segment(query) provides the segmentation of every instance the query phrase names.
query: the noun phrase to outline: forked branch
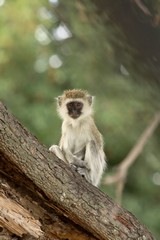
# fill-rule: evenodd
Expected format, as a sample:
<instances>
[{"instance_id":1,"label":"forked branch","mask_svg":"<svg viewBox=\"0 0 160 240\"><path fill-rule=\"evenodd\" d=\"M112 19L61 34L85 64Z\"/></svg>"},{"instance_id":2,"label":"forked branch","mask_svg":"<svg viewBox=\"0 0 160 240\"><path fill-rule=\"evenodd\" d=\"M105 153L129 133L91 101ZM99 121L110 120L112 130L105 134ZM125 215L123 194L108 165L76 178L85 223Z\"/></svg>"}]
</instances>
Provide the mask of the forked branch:
<instances>
[{"instance_id":1,"label":"forked branch","mask_svg":"<svg viewBox=\"0 0 160 240\"><path fill-rule=\"evenodd\" d=\"M160 122L160 112L157 112L149 125L142 134L139 139L135 145L128 154L125 158L116 168L116 172L112 175L108 176L104 179L104 183L107 185L116 184L116 197L119 202L120 202L122 195L125 183L129 168L131 167L136 160L137 158L143 150L144 147L147 142L154 132L155 130L158 126Z\"/></svg>"}]
</instances>

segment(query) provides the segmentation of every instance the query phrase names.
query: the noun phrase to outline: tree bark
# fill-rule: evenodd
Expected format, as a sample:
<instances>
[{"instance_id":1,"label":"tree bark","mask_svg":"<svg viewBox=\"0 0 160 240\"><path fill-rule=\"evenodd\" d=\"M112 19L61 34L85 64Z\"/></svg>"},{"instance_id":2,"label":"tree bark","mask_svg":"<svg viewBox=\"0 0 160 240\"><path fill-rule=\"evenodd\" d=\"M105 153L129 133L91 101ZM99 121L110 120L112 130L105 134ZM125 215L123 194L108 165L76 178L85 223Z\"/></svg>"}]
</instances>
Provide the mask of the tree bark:
<instances>
[{"instance_id":1,"label":"tree bark","mask_svg":"<svg viewBox=\"0 0 160 240\"><path fill-rule=\"evenodd\" d=\"M25 128L9 113L4 105L0 102L0 154L1 158L0 165L0 198L4 201L0 205L0 228L3 234L5 228L10 232L23 237L23 239L61 239L78 240L89 239L112 240L123 240L127 239L150 240L154 238L143 224L142 224L129 212L121 207L97 188L93 186L84 179L68 165L60 160L43 145L39 143L37 139L29 133L29 131ZM14 228L10 226L9 221L14 223ZM28 225L23 223L28 220ZM17 229L19 225L21 227L19 231ZM5 221L7 218L7 224Z\"/></svg>"}]
</instances>

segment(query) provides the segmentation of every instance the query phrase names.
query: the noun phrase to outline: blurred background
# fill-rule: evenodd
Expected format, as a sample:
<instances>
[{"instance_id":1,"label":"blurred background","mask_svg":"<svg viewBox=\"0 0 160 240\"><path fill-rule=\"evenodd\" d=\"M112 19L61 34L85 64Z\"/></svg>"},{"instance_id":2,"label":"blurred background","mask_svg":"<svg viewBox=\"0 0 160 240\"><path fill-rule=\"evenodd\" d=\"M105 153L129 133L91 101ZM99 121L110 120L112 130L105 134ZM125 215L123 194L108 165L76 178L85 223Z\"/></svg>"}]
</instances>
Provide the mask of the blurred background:
<instances>
[{"instance_id":1,"label":"blurred background","mask_svg":"<svg viewBox=\"0 0 160 240\"><path fill-rule=\"evenodd\" d=\"M117 165L122 162L128 153L133 147L154 116L160 109L160 0L154 0L78 0L74 1L68 0L0 0L0 98L20 121L44 144L48 147L52 144L58 144L60 136L61 121L58 117L56 111L55 97L62 94L63 90L76 88L87 89L92 95L96 96L95 103L95 117L97 125L104 137L105 149L108 160L108 169L106 175L112 173ZM145 146L143 150L129 170L122 198L122 206L133 213L137 218L147 226L157 239L160 239L160 126L158 126ZM115 199L115 185L106 186L103 182L100 189Z\"/></svg>"}]
</instances>

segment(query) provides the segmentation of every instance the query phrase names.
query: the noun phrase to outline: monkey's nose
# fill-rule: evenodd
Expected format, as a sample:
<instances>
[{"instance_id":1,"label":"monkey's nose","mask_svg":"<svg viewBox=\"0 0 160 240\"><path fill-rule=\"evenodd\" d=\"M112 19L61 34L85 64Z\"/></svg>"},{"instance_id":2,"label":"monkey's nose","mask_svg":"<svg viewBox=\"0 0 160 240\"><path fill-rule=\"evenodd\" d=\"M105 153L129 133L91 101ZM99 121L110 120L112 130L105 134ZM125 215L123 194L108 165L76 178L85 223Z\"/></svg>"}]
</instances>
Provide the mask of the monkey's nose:
<instances>
[{"instance_id":1,"label":"monkey's nose","mask_svg":"<svg viewBox=\"0 0 160 240\"><path fill-rule=\"evenodd\" d=\"M72 112L73 114L77 114L77 110L73 110Z\"/></svg>"},{"instance_id":2,"label":"monkey's nose","mask_svg":"<svg viewBox=\"0 0 160 240\"><path fill-rule=\"evenodd\" d=\"M76 110L72 110L71 114L70 115L71 117L75 119L79 117L79 112L78 114Z\"/></svg>"}]
</instances>

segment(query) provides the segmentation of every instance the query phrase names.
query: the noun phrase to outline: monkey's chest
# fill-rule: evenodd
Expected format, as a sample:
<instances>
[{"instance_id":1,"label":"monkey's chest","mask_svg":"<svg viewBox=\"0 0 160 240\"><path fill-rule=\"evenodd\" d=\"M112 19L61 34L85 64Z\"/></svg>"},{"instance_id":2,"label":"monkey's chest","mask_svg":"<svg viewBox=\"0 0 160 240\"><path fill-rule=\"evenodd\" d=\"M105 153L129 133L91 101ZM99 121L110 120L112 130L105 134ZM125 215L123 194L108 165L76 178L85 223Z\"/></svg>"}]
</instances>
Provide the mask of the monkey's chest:
<instances>
[{"instance_id":1,"label":"monkey's chest","mask_svg":"<svg viewBox=\"0 0 160 240\"><path fill-rule=\"evenodd\" d=\"M68 146L67 145L68 150L69 150L74 154L78 153L80 151L85 148L86 144L91 140L90 137L90 135L86 132L84 131L86 130L81 129L77 131L76 129L70 129L70 130L66 135L66 142Z\"/></svg>"}]
</instances>

